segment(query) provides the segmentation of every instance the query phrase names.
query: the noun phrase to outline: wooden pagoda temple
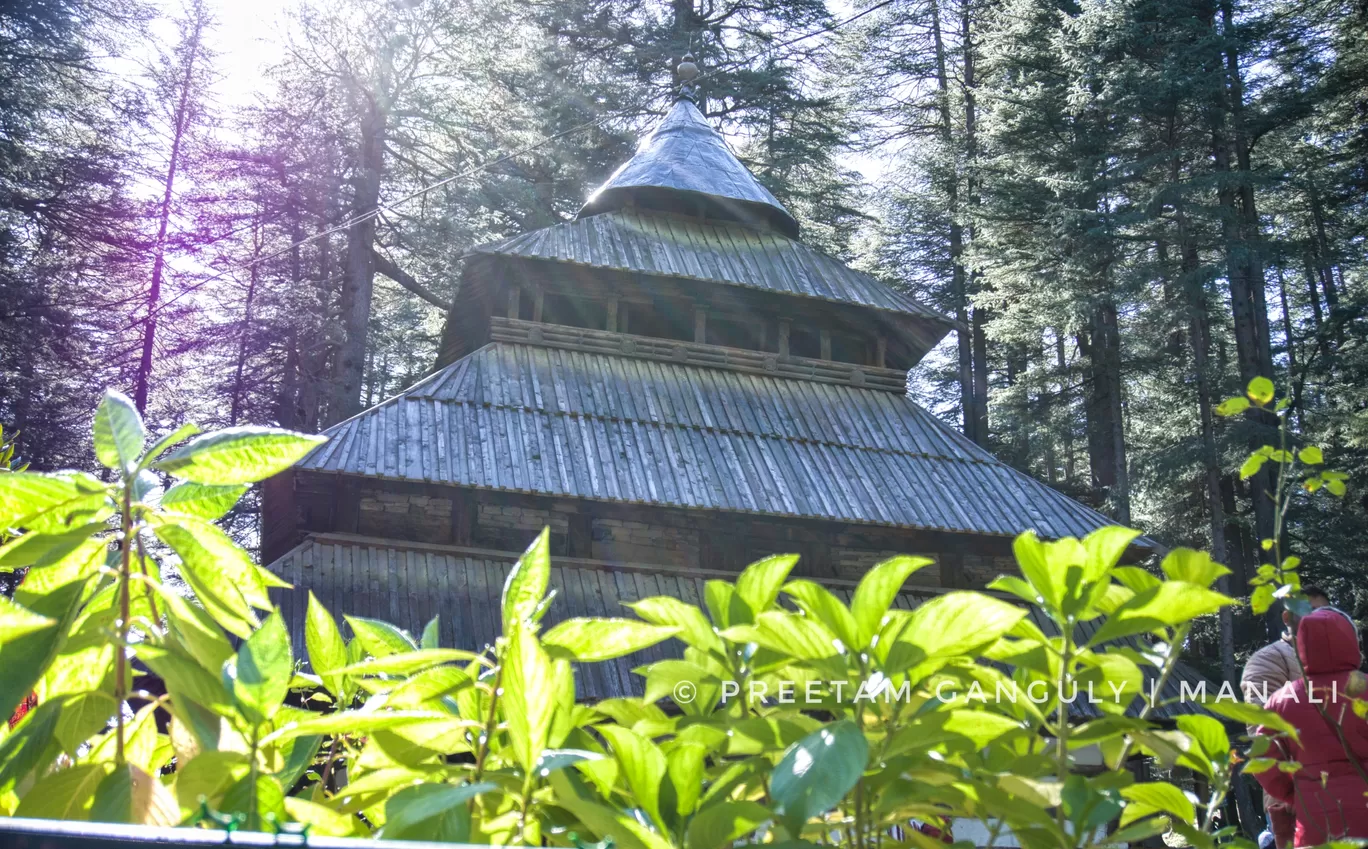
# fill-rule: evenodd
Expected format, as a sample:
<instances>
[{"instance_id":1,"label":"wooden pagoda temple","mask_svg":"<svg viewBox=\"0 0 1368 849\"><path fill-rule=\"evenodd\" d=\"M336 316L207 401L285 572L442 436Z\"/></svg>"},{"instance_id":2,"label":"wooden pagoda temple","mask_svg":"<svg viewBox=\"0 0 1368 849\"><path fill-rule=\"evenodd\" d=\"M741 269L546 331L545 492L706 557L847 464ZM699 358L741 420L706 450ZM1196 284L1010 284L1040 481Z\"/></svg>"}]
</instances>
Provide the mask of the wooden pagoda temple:
<instances>
[{"instance_id":1,"label":"wooden pagoda temple","mask_svg":"<svg viewBox=\"0 0 1368 849\"><path fill-rule=\"evenodd\" d=\"M498 597L509 564L544 526L550 526L557 597L547 621L574 616L625 615L620 603L663 593L701 604L704 582L773 552L801 553L796 572L847 593L868 567L894 553L930 555L937 563L917 573L900 603L908 607L946 588L981 586L1011 566L1010 540L1028 528L1048 537L1085 534L1110 520L995 459L922 408L907 393L906 374L954 325L952 321L799 240L798 222L742 165L692 102L681 98L628 161L589 200L574 220L476 249L467 257L434 372L404 392L328 430L331 440L264 488L263 560L297 588L280 601L298 636L308 589L335 612L390 620L414 633L440 613L442 645L479 649L498 633ZM579 689L590 698L634 690L627 660L583 670Z\"/></svg>"}]
</instances>

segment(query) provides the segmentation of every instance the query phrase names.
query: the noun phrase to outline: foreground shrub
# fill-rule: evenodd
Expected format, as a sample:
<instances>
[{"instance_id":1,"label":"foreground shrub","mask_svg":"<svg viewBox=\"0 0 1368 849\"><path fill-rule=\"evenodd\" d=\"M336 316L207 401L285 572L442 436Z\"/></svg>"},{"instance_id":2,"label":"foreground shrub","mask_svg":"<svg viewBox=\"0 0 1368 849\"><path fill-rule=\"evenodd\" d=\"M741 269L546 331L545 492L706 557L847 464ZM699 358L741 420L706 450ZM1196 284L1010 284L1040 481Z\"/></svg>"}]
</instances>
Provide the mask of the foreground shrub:
<instances>
[{"instance_id":1,"label":"foreground shrub","mask_svg":"<svg viewBox=\"0 0 1368 849\"><path fill-rule=\"evenodd\" d=\"M1009 831L1026 847L1079 847L1130 842L1171 830L1201 849L1234 839L1218 820L1240 760L1264 752L1266 739L1238 756L1221 721L1209 714L1186 715L1162 729L1152 720L1194 620L1232 602L1212 586L1228 571L1199 552L1179 548L1164 558L1160 575L1120 562L1138 533L1118 527L1052 543L1026 533L1014 543L1021 576L998 578L989 593L950 591L908 612L892 605L904 583L930 561L906 556L885 561L867 572L848 604L813 581L789 578L798 558L778 555L752 564L733 582L709 581L704 609L666 596L631 604L635 618L572 619L544 629L550 567L547 532L534 541L506 578L497 645L479 653L437 646L435 622L417 639L384 622L348 616L349 641L331 613L310 596L304 646L293 646L267 591L280 584L213 525L252 482L287 468L319 439L261 428L197 436L187 427L146 448L142 424L128 401L111 392L96 415L95 446L111 482L80 473L0 475L0 527L17 535L0 549L0 568L28 570L13 600L0 600L0 715L36 694L37 704L0 739L0 810L9 815L169 825L211 823L249 829L499 844L570 845L608 836L623 849L713 849L739 841L872 847L938 843L907 826L912 820L944 828L949 818L979 819L994 837ZM667 640L684 645L682 656L644 666L645 698L576 704L573 666L621 657ZM1138 782L1124 766L1133 754L1192 769L1206 780L1210 795L1197 800L1168 783ZM1211 715L1288 730L1273 714L1227 699L1208 704ZM1101 751L1107 769L1087 777L1074 770L1081 750ZM143 666L165 682L165 696L137 691L134 675ZM163 581L162 550L194 595L187 599ZM1079 723L1069 709L1091 692L1098 717ZM1294 595L1296 563L1264 580ZM1033 623L1031 607L1052 624L1048 632Z\"/></svg>"}]
</instances>

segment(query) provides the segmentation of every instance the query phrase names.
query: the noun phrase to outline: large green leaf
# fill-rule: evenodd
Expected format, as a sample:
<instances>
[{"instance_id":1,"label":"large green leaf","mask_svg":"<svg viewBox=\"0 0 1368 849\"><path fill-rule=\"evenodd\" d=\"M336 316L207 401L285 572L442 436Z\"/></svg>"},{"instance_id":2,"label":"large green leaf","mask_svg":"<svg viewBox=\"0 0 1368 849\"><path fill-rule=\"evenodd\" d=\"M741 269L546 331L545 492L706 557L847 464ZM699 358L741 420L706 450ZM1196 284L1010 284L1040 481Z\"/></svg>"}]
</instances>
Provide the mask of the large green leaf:
<instances>
[{"instance_id":1,"label":"large green leaf","mask_svg":"<svg viewBox=\"0 0 1368 849\"><path fill-rule=\"evenodd\" d=\"M37 631L0 643L0 712L0 717L9 717L20 703L32 692L35 685L64 645L67 633L79 607L78 603L85 587L85 581L72 581L34 598L22 597L28 609L34 614L55 621L57 626Z\"/></svg>"},{"instance_id":2,"label":"large green leaf","mask_svg":"<svg viewBox=\"0 0 1368 849\"><path fill-rule=\"evenodd\" d=\"M798 836L807 821L833 808L857 783L864 772L869 754L867 741L857 725L850 720L842 720L812 732L793 746L775 767L770 777L770 792L775 811L792 835Z\"/></svg>"},{"instance_id":3,"label":"large green leaf","mask_svg":"<svg viewBox=\"0 0 1368 849\"><path fill-rule=\"evenodd\" d=\"M0 475L0 529L16 528L22 518L52 510L81 497L83 493L69 477L26 472L11 472Z\"/></svg>"},{"instance_id":4,"label":"large green leaf","mask_svg":"<svg viewBox=\"0 0 1368 849\"><path fill-rule=\"evenodd\" d=\"M63 703L59 700L42 703L25 715L20 723L0 744L0 795L9 789L36 768L52 747L55 731Z\"/></svg>"},{"instance_id":5,"label":"large green leaf","mask_svg":"<svg viewBox=\"0 0 1368 849\"><path fill-rule=\"evenodd\" d=\"M220 675L211 674L195 659L178 648L169 645L161 647L143 645L139 651L139 657L157 676L163 680L172 696L174 708L178 709L191 702L220 716L232 716L236 714L232 697Z\"/></svg>"},{"instance_id":6,"label":"large green leaf","mask_svg":"<svg viewBox=\"0 0 1368 849\"><path fill-rule=\"evenodd\" d=\"M418 645L406 632L386 622L379 620L362 617L344 616L356 639L366 653L375 658L385 658L393 655L418 651Z\"/></svg>"},{"instance_id":7,"label":"large green leaf","mask_svg":"<svg viewBox=\"0 0 1368 849\"><path fill-rule=\"evenodd\" d=\"M312 718L285 722L275 731L263 738L262 744L295 739L300 737L345 734L366 735L374 732L439 721L449 722L454 720L450 714L433 711L407 710L393 710L377 711L350 710L316 716ZM479 726L473 720L469 725Z\"/></svg>"},{"instance_id":8,"label":"large green leaf","mask_svg":"<svg viewBox=\"0 0 1368 849\"><path fill-rule=\"evenodd\" d=\"M250 774L239 779L224 795L220 803L224 813L246 815L245 827L252 831L262 831L273 819L278 822L284 820L284 791L274 776L262 773L254 777Z\"/></svg>"},{"instance_id":9,"label":"large green leaf","mask_svg":"<svg viewBox=\"0 0 1368 849\"><path fill-rule=\"evenodd\" d=\"M284 808L293 821L309 825L309 834L329 837L367 837L369 834L356 816L337 812L325 805L294 796L287 796L284 801Z\"/></svg>"},{"instance_id":10,"label":"large green leaf","mask_svg":"<svg viewBox=\"0 0 1368 849\"><path fill-rule=\"evenodd\" d=\"M1262 726L1275 731L1296 736L1298 732L1295 726L1278 714L1255 705L1243 702L1222 699L1204 701L1203 707L1212 713L1243 724L1256 727Z\"/></svg>"},{"instance_id":11,"label":"large green leaf","mask_svg":"<svg viewBox=\"0 0 1368 849\"><path fill-rule=\"evenodd\" d=\"M470 837L471 818L469 801L480 794L497 789L495 785L487 782L463 785L425 784L402 789L385 803L385 824L378 837L392 840L417 840L456 843L466 843Z\"/></svg>"},{"instance_id":12,"label":"large green leaf","mask_svg":"<svg viewBox=\"0 0 1368 849\"><path fill-rule=\"evenodd\" d=\"M529 625L521 620L514 620L516 624L509 634L503 657L504 674L502 703L508 724L508 732L517 761L526 770L532 769L548 744L551 723L557 702L554 686L552 662L538 642Z\"/></svg>"},{"instance_id":13,"label":"large green leaf","mask_svg":"<svg viewBox=\"0 0 1368 849\"><path fill-rule=\"evenodd\" d=\"M33 612L12 601L4 596L0 596L0 646L17 638L53 627L57 624L57 620Z\"/></svg>"},{"instance_id":14,"label":"large green leaf","mask_svg":"<svg viewBox=\"0 0 1368 849\"><path fill-rule=\"evenodd\" d=\"M100 463L108 468L128 474L135 469L143 451L146 435L141 416L132 401L122 394L113 390L107 390L97 409L94 418L93 430L95 454Z\"/></svg>"},{"instance_id":15,"label":"large green leaf","mask_svg":"<svg viewBox=\"0 0 1368 849\"><path fill-rule=\"evenodd\" d=\"M472 652L456 649L433 648L402 652L381 657L373 657L344 667L336 674L349 675L409 675L441 664L476 660L480 656Z\"/></svg>"},{"instance_id":16,"label":"large green leaf","mask_svg":"<svg viewBox=\"0 0 1368 849\"><path fill-rule=\"evenodd\" d=\"M782 586L799 559L798 555L772 555L749 565L738 577L735 586L737 595L750 609L752 613L757 615L766 610L775 602Z\"/></svg>"},{"instance_id":17,"label":"large green leaf","mask_svg":"<svg viewBox=\"0 0 1368 849\"><path fill-rule=\"evenodd\" d=\"M854 592L850 609L858 629L858 640L851 648L858 651L866 650L874 636L879 633L883 619L903 585L914 572L935 562L925 557L898 556L878 563L867 572Z\"/></svg>"},{"instance_id":18,"label":"large green leaf","mask_svg":"<svg viewBox=\"0 0 1368 849\"><path fill-rule=\"evenodd\" d=\"M1185 581L1207 589L1222 576L1230 574L1230 570L1224 566L1213 561L1209 553L1181 547L1169 552L1162 562L1161 567L1165 575L1172 580Z\"/></svg>"},{"instance_id":19,"label":"large green leaf","mask_svg":"<svg viewBox=\"0 0 1368 849\"><path fill-rule=\"evenodd\" d=\"M55 730L55 736L64 751L74 758L82 746L96 733L105 729L120 707L111 694L103 691L92 690L66 695L63 700L62 711Z\"/></svg>"},{"instance_id":20,"label":"large green leaf","mask_svg":"<svg viewBox=\"0 0 1368 849\"><path fill-rule=\"evenodd\" d=\"M1195 745L1180 759L1180 763L1208 776L1214 776L1230 762L1231 747L1228 735L1224 726L1220 721L1212 717L1203 715L1185 715L1177 718L1176 723L1180 731L1187 735Z\"/></svg>"},{"instance_id":21,"label":"large green leaf","mask_svg":"<svg viewBox=\"0 0 1368 849\"><path fill-rule=\"evenodd\" d=\"M939 596L924 603L911 612L896 638L888 656L889 674L906 669L929 658L945 658L967 653L993 642L1012 629L1028 613L1024 608L981 593L969 591L955 591Z\"/></svg>"},{"instance_id":22,"label":"large green leaf","mask_svg":"<svg viewBox=\"0 0 1368 849\"><path fill-rule=\"evenodd\" d=\"M623 619L572 618L561 622L546 632L541 639L543 646L554 656L561 653L573 660L585 662L609 660L635 652L656 644L678 633L680 628L655 626L640 621Z\"/></svg>"},{"instance_id":23,"label":"large green leaf","mask_svg":"<svg viewBox=\"0 0 1368 849\"><path fill-rule=\"evenodd\" d=\"M254 724L260 724L270 719L279 708L287 693L293 669L293 659L288 634L278 609L239 648L236 659L225 665L224 671L225 681L230 682L234 700L245 717Z\"/></svg>"},{"instance_id":24,"label":"large green leaf","mask_svg":"<svg viewBox=\"0 0 1368 849\"><path fill-rule=\"evenodd\" d=\"M171 793L159 780L131 763L114 768L101 782L96 791L90 813L91 821L162 826L175 826L180 818L179 807Z\"/></svg>"},{"instance_id":25,"label":"large green leaf","mask_svg":"<svg viewBox=\"0 0 1368 849\"><path fill-rule=\"evenodd\" d=\"M1049 547L1037 537L1033 531L1028 531L1015 537L1013 548L1016 561L1024 579L1032 586L1049 607L1058 609L1062 601L1064 590L1064 567L1052 559Z\"/></svg>"},{"instance_id":26,"label":"large green leaf","mask_svg":"<svg viewBox=\"0 0 1368 849\"><path fill-rule=\"evenodd\" d=\"M732 641L742 643L753 642L762 647L786 656L804 660L819 660L836 656L841 653L841 644L835 635L817 619L781 611L772 610L760 614L752 625L733 626L723 632L723 636Z\"/></svg>"},{"instance_id":27,"label":"large green leaf","mask_svg":"<svg viewBox=\"0 0 1368 849\"><path fill-rule=\"evenodd\" d=\"M307 604L305 628L305 640L309 661L314 673L319 675L328 691L338 700L343 697L345 678L337 672L348 665L348 654L346 645L332 615L310 590Z\"/></svg>"},{"instance_id":28,"label":"large green leaf","mask_svg":"<svg viewBox=\"0 0 1368 849\"><path fill-rule=\"evenodd\" d=\"M247 490L247 485L214 486L182 481L164 492L158 504L164 510L209 521L217 520L227 513Z\"/></svg>"},{"instance_id":29,"label":"large green leaf","mask_svg":"<svg viewBox=\"0 0 1368 849\"><path fill-rule=\"evenodd\" d=\"M552 787L554 804L570 812L589 829L601 837L611 837L615 845L624 849L671 849L671 843L631 815L595 801L579 790L572 776L573 770L558 770L550 773L549 780Z\"/></svg>"},{"instance_id":30,"label":"large green leaf","mask_svg":"<svg viewBox=\"0 0 1368 849\"><path fill-rule=\"evenodd\" d=\"M226 660L236 653L222 631L205 610L161 584L154 585L172 633L188 655L198 661L207 670L218 672Z\"/></svg>"},{"instance_id":31,"label":"large green leaf","mask_svg":"<svg viewBox=\"0 0 1368 849\"><path fill-rule=\"evenodd\" d=\"M179 763L176 773L175 793L183 816L189 816L199 810L201 798L217 811L222 809L221 802L222 796L251 770L247 754L231 751L203 751L185 763Z\"/></svg>"},{"instance_id":32,"label":"large green leaf","mask_svg":"<svg viewBox=\"0 0 1368 849\"><path fill-rule=\"evenodd\" d=\"M845 604L823 586L808 580L794 580L785 585L783 592L791 596L807 616L822 623L839 638L844 646L853 651L859 651L864 647L861 643L861 636L857 621Z\"/></svg>"},{"instance_id":33,"label":"large green leaf","mask_svg":"<svg viewBox=\"0 0 1368 849\"><path fill-rule=\"evenodd\" d=\"M1022 723L1010 717L983 710L960 709L949 711L943 726L944 731L971 739L976 749L981 749L1005 734L1023 729Z\"/></svg>"},{"instance_id":34,"label":"large green leaf","mask_svg":"<svg viewBox=\"0 0 1368 849\"><path fill-rule=\"evenodd\" d=\"M705 759L712 747L696 741L682 741L676 737L673 747L667 755L667 771L675 802L673 811L681 817L686 817L693 813L698 804L705 781Z\"/></svg>"},{"instance_id":35,"label":"large green leaf","mask_svg":"<svg viewBox=\"0 0 1368 849\"><path fill-rule=\"evenodd\" d=\"M41 605L39 599L50 594L59 588L77 582L82 584L103 566L116 564L117 553L110 550L108 540L101 536L93 536L86 539L70 552L55 560L45 555L38 564L30 567L21 584L15 591L13 600L32 610L37 610Z\"/></svg>"},{"instance_id":36,"label":"large green leaf","mask_svg":"<svg viewBox=\"0 0 1368 849\"><path fill-rule=\"evenodd\" d=\"M155 534L180 556L180 573L210 615L226 630L241 638L248 638L258 623L252 608L269 609L271 605L265 585L256 566L247 554L213 524L186 517L154 524Z\"/></svg>"},{"instance_id":37,"label":"large green leaf","mask_svg":"<svg viewBox=\"0 0 1368 849\"><path fill-rule=\"evenodd\" d=\"M722 650L722 643L707 618L698 607L668 596L657 596L626 604L641 618L655 625L679 628L678 638L690 646L704 650Z\"/></svg>"},{"instance_id":38,"label":"large green leaf","mask_svg":"<svg viewBox=\"0 0 1368 849\"><path fill-rule=\"evenodd\" d=\"M398 687L388 693L385 702L388 707L415 708L424 703L458 691L472 685L474 681L464 670L455 666L447 665L424 670L403 681Z\"/></svg>"},{"instance_id":39,"label":"large green leaf","mask_svg":"<svg viewBox=\"0 0 1368 849\"><path fill-rule=\"evenodd\" d=\"M1196 818L1196 812L1193 804L1177 786L1163 782L1136 783L1121 789L1121 795L1129 802L1121 814L1120 825L1124 827L1137 820L1155 813L1166 813L1174 815L1182 822L1192 824Z\"/></svg>"},{"instance_id":40,"label":"large green leaf","mask_svg":"<svg viewBox=\"0 0 1368 849\"><path fill-rule=\"evenodd\" d=\"M504 584L501 605L504 633L510 633L515 625L531 618L546 595L550 572L549 527L543 529L511 569Z\"/></svg>"},{"instance_id":41,"label":"large green leaf","mask_svg":"<svg viewBox=\"0 0 1368 849\"><path fill-rule=\"evenodd\" d=\"M774 816L770 811L758 803L749 801L725 801L706 808L694 816L688 826L685 843L686 849L715 849L732 845L738 839L756 830L759 826Z\"/></svg>"},{"instance_id":42,"label":"large green leaf","mask_svg":"<svg viewBox=\"0 0 1368 849\"><path fill-rule=\"evenodd\" d=\"M608 742L637 803L661 829L665 828L659 805L661 783L667 772L667 761L657 744L631 730L617 725L604 725L597 728Z\"/></svg>"},{"instance_id":43,"label":"large green leaf","mask_svg":"<svg viewBox=\"0 0 1368 849\"><path fill-rule=\"evenodd\" d=\"M0 570L9 571L24 568L39 568L59 562L73 553L83 548L88 539L105 528L104 523L90 523L58 533L28 533L0 547Z\"/></svg>"},{"instance_id":44,"label":"large green leaf","mask_svg":"<svg viewBox=\"0 0 1368 849\"><path fill-rule=\"evenodd\" d=\"M78 821L88 820L96 789L113 765L105 763L84 763L59 770L40 779L26 794L14 814L16 817Z\"/></svg>"},{"instance_id":45,"label":"large green leaf","mask_svg":"<svg viewBox=\"0 0 1368 849\"><path fill-rule=\"evenodd\" d=\"M153 463L153 468L167 472L178 478L202 484L221 485L247 484L262 480L287 469L327 439L323 436L302 434L278 429L251 426L231 428L198 437Z\"/></svg>"},{"instance_id":46,"label":"large green leaf","mask_svg":"<svg viewBox=\"0 0 1368 849\"><path fill-rule=\"evenodd\" d=\"M1229 597L1196 584L1171 580L1138 594L1115 610L1094 634L1088 644L1095 645L1129 635L1147 632L1184 623L1196 617L1217 612L1221 607L1234 603Z\"/></svg>"}]
</instances>

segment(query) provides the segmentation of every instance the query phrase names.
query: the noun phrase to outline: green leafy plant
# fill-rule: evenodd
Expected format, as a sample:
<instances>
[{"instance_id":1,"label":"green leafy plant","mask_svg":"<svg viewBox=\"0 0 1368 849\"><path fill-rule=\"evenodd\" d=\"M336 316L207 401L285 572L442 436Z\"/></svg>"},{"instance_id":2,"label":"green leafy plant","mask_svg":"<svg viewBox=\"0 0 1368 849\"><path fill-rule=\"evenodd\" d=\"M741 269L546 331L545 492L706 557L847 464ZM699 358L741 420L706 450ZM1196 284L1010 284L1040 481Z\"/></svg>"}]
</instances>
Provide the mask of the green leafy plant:
<instances>
[{"instance_id":1,"label":"green leafy plant","mask_svg":"<svg viewBox=\"0 0 1368 849\"><path fill-rule=\"evenodd\" d=\"M8 717L20 703L36 697L37 705L0 741L0 809L19 815L169 824L184 820L171 787L157 776L172 760L188 764L190 752L211 751L221 760L234 750L251 775L249 784L231 788L247 799L248 825L259 825L258 812L269 795L257 767L289 762L288 751L262 751L260 741L291 681L293 666L277 614L261 623L256 611L271 610L268 589L283 584L255 563L212 522L230 509L249 483L283 470L320 442L320 438L261 428L239 428L201 436L193 425L183 427L150 444L140 416L126 397L109 391L96 411L93 436L96 457L109 472L107 481L82 472L43 474L17 470L0 476L0 527L13 538L0 549L0 570L27 570L12 599L0 601L0 714ZM199 604L177 594L163 580L163 563L150 552L163 545ZM134 690L136 659L161 677L170 692L162 697ZM158 732L157 711L172 715L171 734ZM235 653L223 629L245 640ZM126 707L133 701L145 703L133 713ZM285 779L277 768L268 781Z\"/></svg>"},{"instance_id":2,"label":"green leafy plant","mask_svg":"<svg viewBox=\"0 0 1368 849\"><path fill-rule=\"evenodd\" d=\"M310 595L302 646L294 646L267 593L280 583L213 525L251 482L283 469L317 443L317 438L256 429L195 436L184 428L146 449L142 425L126 400L111 393L95 418L96 452L112 480L76 473L0 475L0 524L17 535L0 550L0 567L29 569L13 601L0 608L0 693L8 707L35 691L39 702L0 742L0 810L17 816L308 831L322 835L568 847L608 837L622 849L713 849L735 843L875 847L938 844L908 824L978 819L993 839L1009 831L1024 847L1079 849L1119 844L1172 830L1200 849L1237 841L1217 820L1239 765L1224 725L1215 717L1278 728L1278 718L1249 705L1220 700L1167 726L1155 721L1193 621L1233 602L1211 587L1227 571L1200 551L1170 551L1157 574L1125 561L1138 532L1118 527L1048 543L1026 533L1014 542L1020 575L1002 576L986 592L950 591L907 611L894 602L927 559L897 556L870 568L846 601L821 584L792 576L797 556L773 556L752 564L733 581L709 580L702 606L663 596L638 600L620 617L542 623L551 607L549 533L544 530L510 570L502 593L502 636L480 653L439 646L436 620L417 638L387 623L350 615L341 622ZM576 703L575 668L633 654L667 640L679 653L638 668L645 696ZM1205 777L1211 793L1199 800L1168 783L1137 781L1125 767L1132 754L1191 769ZM133 690L135 663L164 680L165 696ZM1077 769L1084 752L1099 754L1106 768L1087 776ZM191 594L183 596L162 578L173 560ZM1084 720L1070 707L1082 700L1095 708Z\"/></svg>"}]
</instances>

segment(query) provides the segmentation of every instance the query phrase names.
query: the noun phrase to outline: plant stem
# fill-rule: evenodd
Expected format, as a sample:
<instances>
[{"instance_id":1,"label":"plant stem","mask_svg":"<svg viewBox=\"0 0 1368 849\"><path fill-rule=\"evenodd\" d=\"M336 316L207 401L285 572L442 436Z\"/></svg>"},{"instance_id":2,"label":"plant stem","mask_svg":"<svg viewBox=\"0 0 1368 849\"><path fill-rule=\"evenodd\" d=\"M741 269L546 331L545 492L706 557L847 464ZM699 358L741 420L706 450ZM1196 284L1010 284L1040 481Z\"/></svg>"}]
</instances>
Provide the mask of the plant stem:
<instances>
[{"instance_id":1,"label":"plant stem","mask_svg":"<svg viewBox=\"0 0 1368 849\"><path fill-rule=\"evenodd\" d=\"M126 649L130 616L130 586L132 543L131 481L125 479L122 502L120 554L119 597L120 612L117 626L115 699L116 703L116 749L115 758L117 766L123 766L125 762L125 726L123 710L127 694L127 654Z\"/></svg>"},{"instance_id":2,"label":"plant stem","mask_svg":"<svg viewBox=\"0 0 1368 849\"><path fill-rule=\"evenodd\" d=\"M339 735L334 735L331 741L324 766L320 776L320 787L325 794L328 789L328 783L332 770L338 743Z\"/></svg>"},{"instance_id":3,"label":"plant stem","mask_svg":"<svg viewBox=\"0 0 1368 849\"><path fill-rule=\"evenodd\" d=\"M246 823L248 830L260 830L260 822L257 785L259 776L258 749L260 727L254 724L251 742L249 770L249 803Z\"/></svg>"},{"instance_id":4,"label":"plant stem","mask_svg":"<svg viewBox=\"0 0 1368 849\"><path fill-rule=\"evenodd\" d=\"M1177 663L1178 653L1174 647L1184 645L1191 626L1190 622L1178 626L1169 642L1169 652L1159 676L1152 687L1150 693L1155 694L1162 692ZM1134 742L1134 737L1127 735L1113 767L1119 770L1124 763ZM1157 705L1148 695L1145 703L1137 717L1145 721Z\"/></svg>"},{"instance_id":5,"label":"plant stem","mask_svg":"<svg viewBox=\"0 0 1368 849\"><path fill-rule=\"evenodd\" d=\"M489 712L475 765L473 780L477 782L481 779L497 724L497 707L503 672L503 666L501 662L495 674L495 678L491 692L491 698Z\"/></svg>"}]
</instances>

